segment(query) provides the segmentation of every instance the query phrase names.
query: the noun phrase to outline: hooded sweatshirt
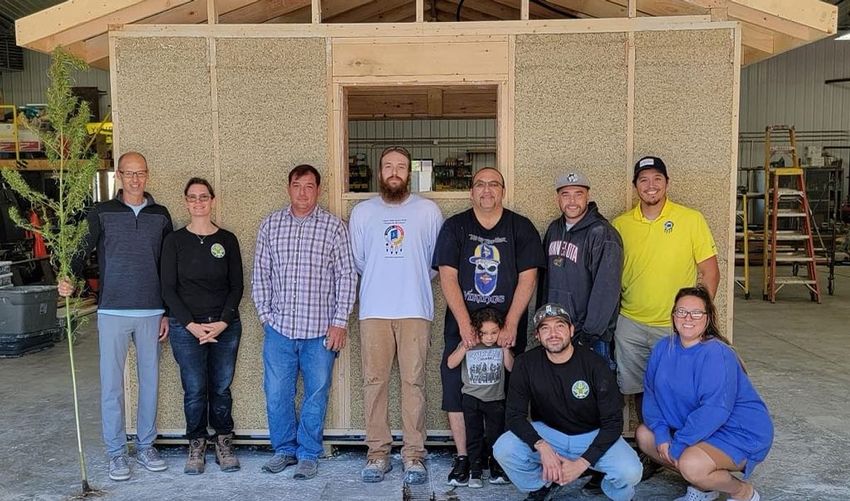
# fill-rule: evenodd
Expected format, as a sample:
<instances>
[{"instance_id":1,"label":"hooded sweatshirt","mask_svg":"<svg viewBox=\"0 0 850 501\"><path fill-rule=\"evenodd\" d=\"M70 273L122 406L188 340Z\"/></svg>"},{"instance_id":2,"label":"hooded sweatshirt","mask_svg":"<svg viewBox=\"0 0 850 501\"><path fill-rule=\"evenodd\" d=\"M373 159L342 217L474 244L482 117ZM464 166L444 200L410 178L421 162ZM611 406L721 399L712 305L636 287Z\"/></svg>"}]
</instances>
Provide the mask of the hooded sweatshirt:
<instances>
[{"instance_id":1,"label":"hooded sweatshirt","mask_svg":"<svg viewBox=\"0 0 850 501\"><path fill-rule=\"evenodd\" d=\"M583 342L589 342L599 339L611 341L616 324L620 295L623 260L623 248L620 236L610 223L600 214L595 202L590 202L583 218L568 230L563 215L550 223L545 235L543 245L547 260L547 266L538 290L538 304L557 303L567 309L575 326L575 337Z\"/></svg>"}]
</instances>

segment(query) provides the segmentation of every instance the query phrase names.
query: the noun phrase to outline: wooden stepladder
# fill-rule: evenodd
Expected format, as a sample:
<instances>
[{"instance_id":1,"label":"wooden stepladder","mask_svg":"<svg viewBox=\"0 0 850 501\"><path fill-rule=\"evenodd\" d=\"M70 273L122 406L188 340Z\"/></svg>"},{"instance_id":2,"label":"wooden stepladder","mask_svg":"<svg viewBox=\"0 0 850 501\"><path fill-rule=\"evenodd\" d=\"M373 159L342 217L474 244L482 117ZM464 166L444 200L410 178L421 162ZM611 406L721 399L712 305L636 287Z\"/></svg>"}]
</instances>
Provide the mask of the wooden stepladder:
<instances>
[{"instance_id":1,"label":"wooden stepladder","mask_svg":"<svg viewBox=\"0 0 850 501\"><path fill-rule=\"evenodd\" d=\"M778 291L786 285L802 285L809 289L811 300L820 303L821 298L817 275L811 213L805 183L804 172L797 153L795 128L783 125L775 125L766 127L765 140L765 165L764 258L764 299L775 303ZM790 159L791 166L772 165L777 156ZM780 268L792 272L779 274ZM807 270L804 276L798 272L803 269ZM783 144L776 144L778 139Z\"/></svg>"}]
</instances>

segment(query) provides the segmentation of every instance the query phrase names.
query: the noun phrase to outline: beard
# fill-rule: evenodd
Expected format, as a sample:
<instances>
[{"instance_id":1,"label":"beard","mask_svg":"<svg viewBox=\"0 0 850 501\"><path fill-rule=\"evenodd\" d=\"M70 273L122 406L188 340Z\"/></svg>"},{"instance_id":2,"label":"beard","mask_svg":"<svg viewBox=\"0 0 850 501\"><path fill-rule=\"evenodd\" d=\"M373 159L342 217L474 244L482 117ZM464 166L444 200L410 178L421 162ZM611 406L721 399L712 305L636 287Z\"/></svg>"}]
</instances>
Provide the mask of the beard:
<instances>
[{"instance_id":1,"label":"beard","mask_svg":"<svg viewBox=\"0 0 850 501\"><path fill-rule=\"evenodd\" d=\"M409 182L404 182L395 187L389 185L385 179L381 178L379 180L379 190L384 201L392 203L397 203L403 201L408 196L409 192L408 186ZM402 180L396 176L392 176L397 179Z\"/></svg>"},{"instance_id":2,"label":"beard","mask_svg":"<svg viewBox=\"0 0 850 501\"><path fill-rule=\"evenodd\" d=\"M569 348L571 344L571 339L567 339L564 343L556 347L552 347L547 343L541 343L546 351L553 354L559 354L563 352Z\"/></svg>"}]
</instances>

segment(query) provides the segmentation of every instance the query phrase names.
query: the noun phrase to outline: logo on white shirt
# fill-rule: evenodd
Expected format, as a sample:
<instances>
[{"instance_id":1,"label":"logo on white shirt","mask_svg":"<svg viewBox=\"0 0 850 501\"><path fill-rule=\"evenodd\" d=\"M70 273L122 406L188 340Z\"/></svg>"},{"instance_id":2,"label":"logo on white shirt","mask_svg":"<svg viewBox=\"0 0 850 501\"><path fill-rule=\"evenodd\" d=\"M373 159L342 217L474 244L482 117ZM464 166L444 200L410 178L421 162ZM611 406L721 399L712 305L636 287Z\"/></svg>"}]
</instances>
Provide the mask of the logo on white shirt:
<instances>
[{"instance_id":1,"label":"logo on white shirt","mask_svg":"<svg viewBox=\"0 0 850 501\"><path fill-rule=\"evenodd\" d=\"M384 230L385 246L386 255L397 256L403 252L404 228L399 224L391 224Z\"/></svg>"}]
</instances>

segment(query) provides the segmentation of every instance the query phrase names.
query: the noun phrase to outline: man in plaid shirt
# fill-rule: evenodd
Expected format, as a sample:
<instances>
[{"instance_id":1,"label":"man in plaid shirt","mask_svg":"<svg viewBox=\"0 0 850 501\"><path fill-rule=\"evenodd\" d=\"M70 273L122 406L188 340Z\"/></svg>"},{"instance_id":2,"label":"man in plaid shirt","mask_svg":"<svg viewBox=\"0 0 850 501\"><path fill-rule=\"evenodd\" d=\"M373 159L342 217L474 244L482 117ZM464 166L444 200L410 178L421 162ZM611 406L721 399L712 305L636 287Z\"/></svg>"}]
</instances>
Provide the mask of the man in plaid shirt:
<instances>
[{"instance_id":1,"label":"man in plaid shirt","mask_svg":"<svg viewBox=\"0 0 850 501\"><path fill-rule=\"evenodd\" d=\"M323 427L334 363L338 353L346 345L348 320L355 298L357 278L346 225L338 218L317 205L321 176L311 165L300 165L290 170L288 190L291 203L288 207L274 212L262 221L258 232L254 263L252 295L265 335L263 351L264 381L270 438L275 455L261 468L266 472L279 473L289 466L298 464L293 479L308 479L316 476L318 468L317 458L322 452ZM296 384L299 370L303 379L304 393L299 420L295 407Z\"/></svg>"}]
</instances>

